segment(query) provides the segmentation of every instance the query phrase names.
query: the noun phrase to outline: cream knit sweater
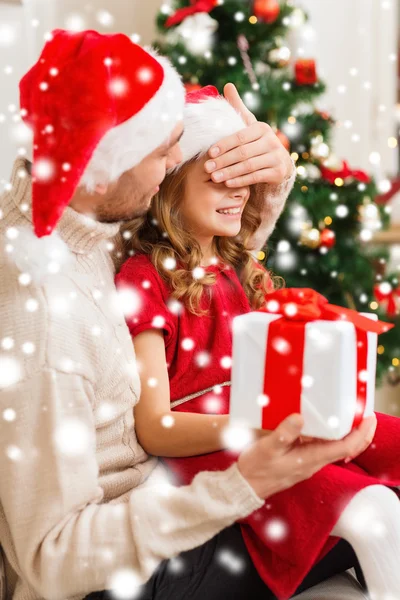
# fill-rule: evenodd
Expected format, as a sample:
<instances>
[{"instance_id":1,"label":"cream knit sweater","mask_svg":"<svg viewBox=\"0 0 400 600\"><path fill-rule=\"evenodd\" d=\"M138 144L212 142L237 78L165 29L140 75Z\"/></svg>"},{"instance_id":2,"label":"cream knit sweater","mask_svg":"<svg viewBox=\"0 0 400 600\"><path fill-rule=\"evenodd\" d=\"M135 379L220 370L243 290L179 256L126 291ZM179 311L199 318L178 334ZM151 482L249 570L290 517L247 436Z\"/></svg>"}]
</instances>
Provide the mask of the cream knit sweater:
<instances>
[{"instance_id":1,"label":"cream knit sweater","mask_svg":"<svg viewBox=\"0 0 400 600\"><path fill-rule=\"evenodd\" d=\"M67 207L56 231L72 252L72 261L40 283L21 275L13 257L24 230L31 229L31 182L22 159L17 159L12 173L11 188L0 199L0 222L0 536L5 572L6 600L32 600L42 598L54 600L80 599L90 592L110 588L113 576L121 569L130 568L140 582L147 580L160 561L202 544L238 519L245 517L263 504L234 465L224 472L203 472L188 487L175 488L167 483L161 466L139 446L134 429L133 408L140 394L140 385L132 342L121 310L118 306L114 284L115 267L110 252L110 240L119 240L118 225L100 224ZM276 220L289 190L286 186L276 205Z\"/></svg>"}]
</instances>

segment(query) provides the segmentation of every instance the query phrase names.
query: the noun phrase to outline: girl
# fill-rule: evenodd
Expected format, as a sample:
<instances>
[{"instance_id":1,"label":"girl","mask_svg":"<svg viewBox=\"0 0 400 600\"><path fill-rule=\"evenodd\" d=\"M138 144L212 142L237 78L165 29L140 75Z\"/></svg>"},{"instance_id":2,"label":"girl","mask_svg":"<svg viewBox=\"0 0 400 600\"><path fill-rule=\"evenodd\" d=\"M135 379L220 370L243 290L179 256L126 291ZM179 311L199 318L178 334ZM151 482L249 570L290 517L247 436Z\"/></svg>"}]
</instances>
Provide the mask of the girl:
<instances>
[{"instance_id":1,"label":"girl","mask_svg":"<svg viewBox=\"0 0 400 600\"><path fill-rule=\"evenodd\" d=\"M134 407L137 437L147 452L163 457L179 483L186 484L201 470L226 469L238 457L229 447L228 425L232 318L260 307L265 303L265 295L281 282L259 266L249 250L261 223L260 214L267 190L262 186L229 189L223 184L214 183L204 169L205 151L220 138L244 128L244 123L232 107L209 86L200 92L188 95L184 118L185 129L181 144L184 162L167 176L152 204L150 213L132 226L132 242L135 253L126 262L117 278L118 287L127 286L137 292L138 306L128 323L135 345L142 383L140 402ZM394 488L400 484L399 446L400 442L400 419L378 414L378 426L373 443L368 450L351 462L329 465L308 480L269 498L262 508L241 522L241 530L249 553L262 579L277 597L283 600L290 597L310 570L342 537L352 545L362 566L372 598L400 598L400 578L397 562L400 555L400 504ZM268 432L254 431L255 437Z\"/></svg>"}]
</instances>

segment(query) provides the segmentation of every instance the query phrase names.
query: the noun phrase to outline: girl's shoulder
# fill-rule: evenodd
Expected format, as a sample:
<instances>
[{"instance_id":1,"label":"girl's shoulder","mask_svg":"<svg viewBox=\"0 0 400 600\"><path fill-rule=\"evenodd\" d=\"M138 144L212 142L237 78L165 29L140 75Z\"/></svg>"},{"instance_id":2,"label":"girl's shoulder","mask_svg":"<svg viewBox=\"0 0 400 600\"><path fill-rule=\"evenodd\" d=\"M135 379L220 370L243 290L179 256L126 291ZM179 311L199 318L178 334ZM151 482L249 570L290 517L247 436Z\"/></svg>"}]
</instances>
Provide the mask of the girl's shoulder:
<instances>
[{"instance_id":1,"label":"girl's shoulder","mask_svg":"<svg viewBox=\"0 0 400 600\"><path fill-rule=\"evenodd\" d=\"M125 261L116 277L116 281L117 285L128 284L135 285L140 285L145 288L147 280L152 284L157 283L161 288L165 288L165 283L159 274L156 268L152 262L150 256L145 254L136 254Z\"/></svg>"}]
</instances>

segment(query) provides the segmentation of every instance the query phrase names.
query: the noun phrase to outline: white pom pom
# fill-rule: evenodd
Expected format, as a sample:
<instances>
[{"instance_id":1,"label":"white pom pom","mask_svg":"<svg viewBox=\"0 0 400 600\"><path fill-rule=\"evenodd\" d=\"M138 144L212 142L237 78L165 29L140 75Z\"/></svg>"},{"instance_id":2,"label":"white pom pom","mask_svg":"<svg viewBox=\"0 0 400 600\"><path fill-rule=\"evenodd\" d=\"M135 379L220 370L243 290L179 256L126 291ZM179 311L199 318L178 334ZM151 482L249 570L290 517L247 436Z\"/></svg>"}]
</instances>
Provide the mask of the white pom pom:
<instances>
[{"instance_id":1,"label":"white pom pom","mask_svg":"<svg viewBox=\"0 0 400 600\"><path fill-rule=\"evenodd\" d=\"M71 253L67 245L61 238L57 232L53 232L51 235L40 238L37 237L31 229L25 228L19 228L17 237L13 242L13 251L10 255L21 273L28 274L35 283L40 285L49 277L62 271L65 266L72 262L73 258Z\"/></svg>"}]
</instances>

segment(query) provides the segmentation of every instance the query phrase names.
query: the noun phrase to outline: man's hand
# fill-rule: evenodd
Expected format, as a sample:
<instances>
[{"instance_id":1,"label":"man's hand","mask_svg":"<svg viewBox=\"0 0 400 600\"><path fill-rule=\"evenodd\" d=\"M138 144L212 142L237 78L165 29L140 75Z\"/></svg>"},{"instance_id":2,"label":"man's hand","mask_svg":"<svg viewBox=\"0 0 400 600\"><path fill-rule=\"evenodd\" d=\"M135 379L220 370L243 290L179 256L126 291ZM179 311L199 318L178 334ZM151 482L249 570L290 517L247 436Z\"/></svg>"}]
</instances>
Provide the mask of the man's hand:
<instances>
[{"instance_id":1,"label":"man's hand","mask_svg":"<svg viewBox=\"0 0 400 600\"><path fill-rule=\"evenodd\" d=\"M298 442L303 424L303 418L296 414L285 419L270 435L264 436L243 451L240 455L238 461L239 471L252 487L259 497L264 499L276 493L289 488L299 482L307 479L325 466L359 454L367 448L374 437L376 426L376 416L365 418L361 425L340 441L312 441L306 444L299 444Z\"/></svg>"},{"instance_id":2,"label":"man's hand","mask_svg":"<svg viewBox=\"0 0 400 600\"><path fill-rule=\"evenodd\" d=\"M205 170L211 174L212 180L219 183L223 182L230 187L238 187L261 183L280 184L291 176L293 169L293 163L291 157L269 125L265 123L257 121L256 117L250 112L241 99L236 88L231 82L224 86L224 94L229 103L239 112L247 125L245 129L223 139L209 149L208 153L212 160L208 160L205 164Z\"/></svg>"}]
</instances>

